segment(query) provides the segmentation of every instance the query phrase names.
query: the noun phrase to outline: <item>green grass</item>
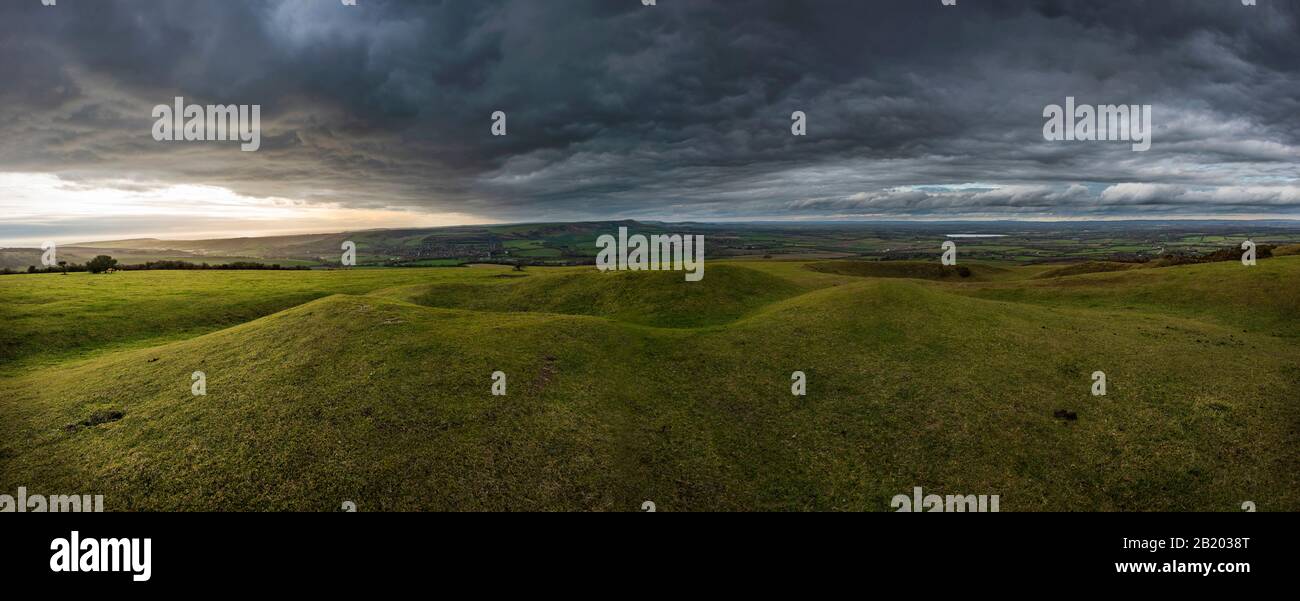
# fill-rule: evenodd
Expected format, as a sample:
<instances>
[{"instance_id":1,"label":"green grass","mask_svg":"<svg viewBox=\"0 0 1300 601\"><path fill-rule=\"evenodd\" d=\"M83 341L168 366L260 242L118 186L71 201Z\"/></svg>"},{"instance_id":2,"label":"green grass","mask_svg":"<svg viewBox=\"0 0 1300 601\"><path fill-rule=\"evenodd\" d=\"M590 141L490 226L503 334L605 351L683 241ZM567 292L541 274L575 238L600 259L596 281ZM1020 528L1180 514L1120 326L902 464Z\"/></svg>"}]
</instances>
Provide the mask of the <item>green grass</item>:
<instances>
[{"instance_id":1,"label":"green grass","mask_svg":"<svg viewBox=\"0 0 1300 601\"><path fill-rule=\"evenodd\" d=\"M983 264L963 262L960 266L945 266L938 262L898 261L828 261L809 264L807 268L820 272L862 277L891 278L898 278L976 282L1013 277L1020 273L1011 269ZM963 267L969 270L967 276L961 276Z\"/></svg>"},{"instance_id":2,"label":"green grass","mask_svg":"<svg viewBox=\"0 0 1300 601\"><path fill-rule=\"evenodd\" d=\"M130 250L126 251L104 248L59 247L59 258L74 264L83 264L101 254L107 254L118 260L119 265L139 265L151 262L166 261L181 261L196 264L218 265L239 262L254 262L269 265L278 264L284 267L313 265L319 262L301 260L228 255L215 255L211 256L162 251ZM0 249L0 267L24 272L30 266L42 268L40 249Z\"/></svg>"},{"instance_id":3,"label":"green grass","mask_svg":"<svg viewBox=\"0 0 1300 601\"><path fill-rule=\"evenodd\" d=\"M1259 261L1255 267L1244 267L1236 261L1187 266L1135 269L1106 273L1094 273L1027 282L1001 283L965 288L961 292L985 298L1065 308L1094 310L1101 316L1119 313L1174 316L1211 322L1293 339L1300 336L1300 295L1296 284L1300 266L1300 256L1287 256Z\"/></svg>"},{"instance_id":4,"label":"green grass","mask_svg":"<svg viewBox=\"0 0 1300 601\"><path fill-rule=\"evenodd\" d=\"M434 269L372 269L293 271L143 271L93 275L88 273L19 275L0 278L0 371L0 376L15 366L34 361L57 361L86 352L109 350L125 345L180 339L238 324L335 293L362 294L380 288L445 279L471 281L508 268L477 268L460 270Z\"/></svg>"},{"instance_id":5,"label":"green grass","mask_svg":"<svg viewBox=\"0 0 1300 601\"><path fill-rule=\"evenodd\" d=\"M16 276L0 280L5 307L20 299L25 322L0 392L0 491L103 493L110 510L334 510L350 499L362 510L636 510L649 499L661 510L887 510L890 498L918 486L940 494L999 494L1002 510L1238 510L1242 501L1253 500L1261 510L1300 510L1300 452L1294 444L1300 419L1300 361L1294 327L1300 257L1264 260L1255 268L1218 264L1032 279L1047 268L990 270L990 281L963 282L825 273L793 261L709 262L704 281L688 285L678 273L596 273L593 268L530 269L522 275L504 268L356 270L332 272L167 272L116 274L110 277ZM64 427L104 410L121 410L122 420L67 432ZM809 396L790 396L790 373L807 372ZM1110 394L1092 398L1089 374L1106 371ZM490 395L492 371L508 373L509 396ZM192 371L208 374L208 396L190 395ZM49 331L65 332L56 345L25 341ZM1057 408L1079 412L1075 423L1052 418ZM41 312L37 298L60 309Z\"/></svg>"},{"instance_id":6,"label":"green grass","mask_svg":"<svg viewBox=\"0 0 1300 601\"><path fill-rule=\"evenodd\" d=\"M409 266L432 267L453 267L462 265L466 262L458 259L424 259L403 264Z\"/></svg>"},{"instance_id":7,"label":"green grass","mask_svg":"<svg viewBox=\"0 0 1300 601\"><path fill-rule=\"evenodd\" d=\"M699 327L727 323L772 302L798 294L803 288L787 280L755 270L724 264L706 270L706 285L684 281L683 272L671 271L617 272L601 273L590 267L530 271L523 274L500 274L505 277L464 282L440 282L390 290L382 294L426 306L500 312L531 312L602 316L629 323L662 327Z\"/></svg>"},{"instance_id":8,"label":"green grass","mask_svg":"<svg viewBox=\"0 0 1300 601\"><path fill-rule=\"evenodd\" d=\"M1034 276L1036 278L1052 278L1093 273L1099 273L1119 271L1125 271L1131 269L1139 268L1141 264L1097 261L1087 261L1085 262L1054 268Z\"/></svg>"},{"instance_id":9,"label":"green grass","mask_svg":"<svg viewBox=\"0 0 1300 601\"><path fill-rule=\"evenodd\" d=\"M515 257L534 258L553 258L562 256L561 250L550 248L537 248L512 252L511 256Z\"/></svg>"}]
</instances>

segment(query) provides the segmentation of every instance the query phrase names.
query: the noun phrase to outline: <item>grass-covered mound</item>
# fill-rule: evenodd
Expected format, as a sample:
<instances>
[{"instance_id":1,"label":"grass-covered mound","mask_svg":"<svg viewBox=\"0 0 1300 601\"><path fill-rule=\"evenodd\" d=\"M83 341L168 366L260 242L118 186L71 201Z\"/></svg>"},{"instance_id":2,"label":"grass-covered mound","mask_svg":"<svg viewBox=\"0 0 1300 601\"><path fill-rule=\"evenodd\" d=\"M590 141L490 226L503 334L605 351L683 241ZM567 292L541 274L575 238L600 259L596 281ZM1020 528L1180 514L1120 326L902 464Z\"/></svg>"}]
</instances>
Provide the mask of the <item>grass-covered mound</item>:
<instances>
[{"instance_id":1,"label":"grass-covered mound","mask_svg":"<svg viewBox=\"0 0 1300 601\"><path fill-rule=\"evenodd\" d=\"M1119 313L1188 318L1289 338L1300 336L1300 257L1277 257L1247 268L1239 262L1228 261L1161 268L1149 268L1022 282L999 282L958 291L986 298L1021 303L1031 303L1061 308L1092 310L1107 319Z\"/></svg>"},{"instance_id":2,"label":"grass-covered mound","mask_svg":"<svg viewBox=\"0 0 1300 601\"><path fill-rule=\"evenodd\" d=\"M801 289L708 328L651 329L607 317L431 308L388 297L413 293L408 286L379 294L330 296L211 334L144 348L120 349L0 379L0 491L104 493L108 509L333 510L351 500L361 509L583 509L636 511L648 499L662 511L767 509L887 510L890 497L920 486L939 494L999 494L1002 510L1236 510L1248 499L1262 510L1300 510L1300 451L1294 444L1300 419L1300 359L1295 340L1251 324L1279 323L1282 307L1294 306L1300 262L1283 257L1247 270L1227 263L970 286L908 280L816 277L787 284ZM495 278L505 286L586 287L567 272L535 269L524 279ZM706 281L748 284L786 272L710 265ZM807 397L790 396L790 373L799 369L809 376ZM1108 374L1108 396L1090 396L1091 372ZM508 373L508 396L491 396L491 372ZM208 396L190 395L192 371L207 373ZM1276 311L1257 323L1243 317L1246 311ZM594 274L599 282L617 283L627 274ZM1077 422L1053 418L1057 410L1076 412Z\"/></svg>"},{"instance_id":3,"label":"grass-covered mound","mask_svg":"<svg viewBox=\"0 0 1300 601\"><path fill-rule=\"evenodd\" d=\"M405 284L453 279L460 281L491 277L507 268L488 269L360 269L281 272L241 271L144 271L93 275L88 273L23 275L0 278L0 375L8 368L38 360L51 361L92 352L186 338L239 324L333 294L359 294Z\"/></svg>"},{"instance_id":4,"label":"grass-covered mound","mask_svg":"<svg viewBox=\"0 0 1300 601\"><path fill-rule=\"evenodd\" d=\"M681 271L598 272L594 267L547 271L536 269L520 274L510 272L492 280L439 283L396 290L385 294L426 306L500 312L534 312L600 316L637 324L662 327L699 327L728 323L771 302L799 294L805 288L774 275L739 265L710 265L700 282L686 282Z\"/></svg>"},{"instance_id":5,"label":"grass-covered mound","mask_svg":"<svg viewBox=\"0 0 1300 601\"><path fill-rule=\"evenodd\" d=\"M1272 252L1274 256L1289 256L1300 255L1300 244L1295 244L1291 245L1286 245L1275 248Z\"/></svg>"},{"instance_id":6,"label":"grass-covered mound","mask_svg":"<svg viewBox=\"0 0 1300 601\"><path fill-rule=\"evenodd\" d=\"M1092 273L1103 273L1129 270L1141 267L1141 264L1100 261L1087 261L1053 268L1032 277L1042 279L1062 277Z\"/></svg>"},{"instance_id":7,"label":"grass-covered mound","mask_svg":"<svg viewBox=\"0 0 1300 601\"><path fill-rule=\"evenodd\" d=\"M937 261L931 262L905 261L826 261L808 264L808 268L818 272L859 277L896 278L955 281L984 281L1005 277L1011 270L980 264L964 264L953 266L946 266Z\"/></svg>"}]
</instances>

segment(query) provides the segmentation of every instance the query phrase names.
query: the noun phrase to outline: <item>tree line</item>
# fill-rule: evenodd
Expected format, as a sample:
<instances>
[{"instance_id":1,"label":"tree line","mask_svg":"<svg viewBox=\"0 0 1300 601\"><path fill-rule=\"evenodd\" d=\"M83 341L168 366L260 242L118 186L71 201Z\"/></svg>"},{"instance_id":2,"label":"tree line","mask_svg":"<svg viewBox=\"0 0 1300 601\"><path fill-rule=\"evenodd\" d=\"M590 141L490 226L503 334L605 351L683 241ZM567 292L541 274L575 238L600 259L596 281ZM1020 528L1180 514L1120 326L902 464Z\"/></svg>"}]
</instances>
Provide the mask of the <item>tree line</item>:
<instances>
[{"instance_id":1,"label":"tree line","mask_svg":"<svg viewBox=\"0 0 1300 601\"><path fill-rule=\"evenodd\" d=\"M278 264L266 264L258 262L244 261L216 264L190 262L173 260L151 261L140 264L120 265L117 260L107 255L99 255L83 264L60 261L57 265L38 267L31 264L25 271L6 268L0 269L0 275L11 275L23 273L33 274L38 273L63 273L76 272L107 273L118 271L174 270L306 270L311 268L304 266L282 266Z\"/></svg>"}]
</instances>

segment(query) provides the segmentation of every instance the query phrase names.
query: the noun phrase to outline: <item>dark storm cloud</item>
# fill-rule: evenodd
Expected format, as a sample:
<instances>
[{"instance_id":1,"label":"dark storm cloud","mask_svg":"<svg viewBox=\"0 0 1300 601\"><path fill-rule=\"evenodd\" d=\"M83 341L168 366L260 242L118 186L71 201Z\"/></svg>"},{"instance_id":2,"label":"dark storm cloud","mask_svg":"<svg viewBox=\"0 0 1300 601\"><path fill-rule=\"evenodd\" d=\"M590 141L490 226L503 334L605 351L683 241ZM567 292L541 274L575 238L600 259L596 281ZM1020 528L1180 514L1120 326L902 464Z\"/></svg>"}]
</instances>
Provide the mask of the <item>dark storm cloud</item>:
<instances>
[{"instance_id":1,"label":"dark storm cloud","mask_svg":"<svg viewBox=\"0 0 1300 601\"><path fill-rule=\"evenodd\" d=\"M1245 8L1236 0L1061 1L959 0L957 8L930 1L663 0L649 8L638 0L362 1L352 8L333 0L62 0L53 8L34 0L4 0L0 13L0 171L47 172L90 185L197 183L224 186L241 193L368 207L419 207L507 221L602 217L695 218L870 216L1056 215L1292 213L1300 210L1300 9L1294 1L1266 0ZM250 154L228 145L159 144L150 137L151 109L180 94L193 102L262 104L263 149ZM1042 140L1043 107L1069 95L1087 104L1152 104L1156 129L1151 151L1136 154L1124 143L1053 143ZM790 114L797 110L808 114L808 137L790 135ZM507 112L509 136L490 136L490 114Z\"/></svg>"}]
</instances>

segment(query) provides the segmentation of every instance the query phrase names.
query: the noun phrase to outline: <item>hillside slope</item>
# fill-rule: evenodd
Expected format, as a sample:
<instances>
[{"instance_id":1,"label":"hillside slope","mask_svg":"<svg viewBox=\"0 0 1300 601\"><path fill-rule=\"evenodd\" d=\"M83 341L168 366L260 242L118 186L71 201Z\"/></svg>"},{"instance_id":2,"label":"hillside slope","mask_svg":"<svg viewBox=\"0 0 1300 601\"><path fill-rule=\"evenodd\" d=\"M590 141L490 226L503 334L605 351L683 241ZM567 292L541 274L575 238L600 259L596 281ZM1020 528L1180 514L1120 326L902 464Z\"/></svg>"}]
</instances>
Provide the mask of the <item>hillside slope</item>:
<instances>
[{"instance_id":1,"label":"hillside slope","mask_svg":"<svg viewBox=\"0 0 1300 601\"><path fill-rule=\"evenodd\" d=\"M1056 307L1094 310L1106 315L1142 313L1177 316L1236 326L1251 331L1292 338L1300 337L1300 255L1260 260L1256 266L1246 267L1237 262L1226 262L1097 273L1013 283L998 283L964 288L959 292L985 298Z\"/></svg>"},{"instance_id":2,"label":"hillside slope","mask_svg":"<svg viewBox=\"0 0 1300 601\"><path fill-rule=\"evenodd\" d=\"M88 273L23 275L0 278L0 374L31 364L74 358L101 351L190 337L236 325L333 294L360 294L396 286L449 280L471 281L507 271L505 267L449 269L371 269L291 271L144 271L94 275Z\"/></svg>"},{"instance_id":3,"label":"hillside slope","mask_svg":"<svg viewBox=\"0 0 1300 601\"><path fill-rule=\"evenodd\" d=\"M826 273L862 277L920 279L956 282L971 282L1004 279L1015 276L1018 272L1012 269L979 264L963 263L957 266L945 266L936 261L927 262L913 261L825 261L807 265L810 270Z\"/></svg>"},{"instance_id":4,"label":"hillside slope","mask_svg":"<svg viewBox=\"0 0 1300 601\"><path fill-rule=\"evenodd\" d=\"M1300 455L1293 443L1300 432L1300 355L1290 339L1210 320L1156 314L1145 302L1170 282L1133 281L1128 296L1113 282L1102 310L1044 301L1060 289L1035 280L1018 303L996 282L983 291L909 280L859 278L797 294L780 293L704 329L654 329L634 325L644 319L430 308L383 296L334 295L211 334L154 347L119 351L0 380L0 490L103 493L109 509L334 510L350 499L362 510L402 509L635 510L650 499L662 510L887 510L890 497L918 486L942 494L999 494L1003 510L1239 510L1241 501L1254 500L1261 510L1300 510ZM712 281L738 284L729 306L743 306L753 275L735 272ZM94 426L64 429L102 410L122 411L122 419ZM808 374L808 397L790 396L790 373ZM1093 398L1089 375L1106 371L1110 394ZM190 373L207 373L208 396L190 395ZM581 280L539 278L538 291L586 284ZM507 373L509 395L491 396L491 373ZM1278 263L1278 276L1293 277L1300 263ZM1077 412L1077 422L1054 419L1059 408ZM626 318L614 295L605 313ZM1227 277L1206 264L1187 271ZM1075 277L1130 277L1168 270ZM1249 272L1269 283L1272 271ZM1130 302L1142 311L1113 310Z\"/></svg>"}]
</instances>

